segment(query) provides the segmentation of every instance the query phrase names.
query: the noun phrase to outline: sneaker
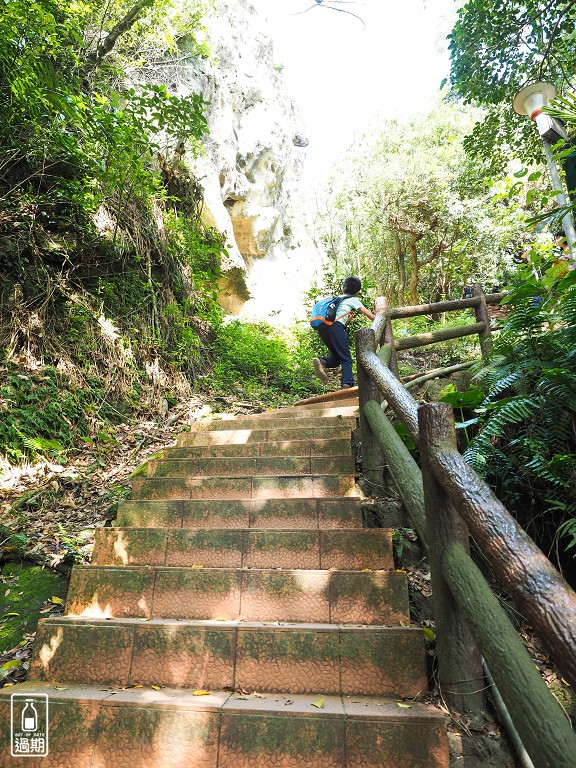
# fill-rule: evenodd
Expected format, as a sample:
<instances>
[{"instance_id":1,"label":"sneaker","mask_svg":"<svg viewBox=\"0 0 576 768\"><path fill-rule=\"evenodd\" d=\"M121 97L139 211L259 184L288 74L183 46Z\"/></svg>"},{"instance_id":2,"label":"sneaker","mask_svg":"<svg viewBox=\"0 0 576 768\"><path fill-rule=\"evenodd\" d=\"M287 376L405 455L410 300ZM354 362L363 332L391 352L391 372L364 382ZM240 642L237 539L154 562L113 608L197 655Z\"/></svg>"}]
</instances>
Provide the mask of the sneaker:
<instances>
[{"instance_id":1,"label":"sneaker","mask_svg":"<svg viewBox=\"0 0 576 768\"><path fill-rule=\"evenodd\" d=\"M341 389L346 389L351 388L355 385L351 384L345 384L341 386Z\"/></svg>"},{"instance_id":2,"label":"sneaker","mask_svg":"<svg viewBox=\"0 0 576 768\"><path fill-rule=\"evenodd\" d=\"M319 358L313 358L312 362L316 376L325 384L328 383L328 377L321 359Z\"/></svg>"}]
</instances>

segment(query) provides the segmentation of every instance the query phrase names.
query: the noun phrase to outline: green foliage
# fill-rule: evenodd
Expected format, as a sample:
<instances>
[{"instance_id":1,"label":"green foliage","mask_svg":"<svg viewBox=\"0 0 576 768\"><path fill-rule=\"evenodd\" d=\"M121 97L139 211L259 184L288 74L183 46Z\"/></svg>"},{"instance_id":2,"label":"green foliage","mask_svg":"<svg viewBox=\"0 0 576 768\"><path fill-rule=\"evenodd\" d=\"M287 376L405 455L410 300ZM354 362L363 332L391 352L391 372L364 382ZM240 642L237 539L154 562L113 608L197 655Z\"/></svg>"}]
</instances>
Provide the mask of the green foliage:
<instances>
[{"instance_id":1,"label":"green foliage","mask_svg":"<svg viewBox=\"0 0 576 768\"><path fill-rule=\"evenodd\" d=\"M576 57L574 26L576 11L572 3L565 0L553 0L544 4L538 0L512 0L506 3L495 3L488 0L469 0L459 10L458 19L449 37L452 64L450 78L456 93L468 103L496 104L511 100L511 96L529 80L562 80L575 71Z\"/></svg>"},{"instance_id":2,"label":"green foliage","mask_svg":"<svg viewBox=\"0 0 576 768\"><path fill-rule=\"evenodd\" d=\"M35 631L43 604L54 596L61 599L65 598L68 582L66 578L46 568L17 563L8 563L3 566L0 576L0 615L4 616L0 630L0 653L12 648L20 642L24 633L31 633Z\"/></svg>"},{"instance_id":3,"label":"green foliage","mask_svg":"<svg viewBox=\"0 0 576 768\"><path fill-rule=\"evenodd\" d=\"M141 391L157 378L180 387L206 372L210 363L210 343L223 315L217 303L220 259L225 252L222 237L201 225L202 191L182 158L196 155L207 127L201 95L180 96L170 91L150 63L208 55L204 44L196 42L206 4L201 0L89 0L79 3L74 0L0 0L0 193L0 282L1 340L7 359L26 360L26 370L46 361L74 373L77 381L93 375L101 388L135 407L141 400ZM71 434L50 434L42 423L19 426L17 421L6 424L5 444L13 460L46 452L61 452L71 447ZM88 434L82 419L84 404L79 401L78 422L68 415L80 437Z\"/></svg>"},{"instance_id":4,"label":"green foliage","mask_svg":"<svg viewBox=\"0 0 576 768\"><path fill-rule=\"evenodd\" d=\"M318 392L318 386L312 374L311 359L315 356L309 342L315 341L308 329L289 334L265 323L249 323L233 321L222 325L214 342L215 361L214 366L215 384L224 391L250 393L261 397L267 389L271 398L275 391L285 398L289 395L302 397Z\"/></svg>"},{"instance_id":5,"label":"green foliage","mask_svg":"<svg viewBox=\"0 0 576 768\"><path fill-rule=\"evenodd\" d=\"M24 458L33 459L41 455L56 456L61 460L65 451L75 445L79 438L88 437L103 419L112 416L113 410L105 401L106 392L98 387L87 389L73 388L68 379L48 366L40 372L23 374L15 365L3 369L3 383L0 387L0 454L14 463Z\"/></svg>"},{"instance_id":6,"label":"green foliage","mask_svg":"<svg viewBox=\"0 0 576 768\"><path fill-rule=\"evenodd\" d=\"M145 167L153 151L158 149L157 138L160 131L168 130L173 137L199 137L206 128L201 97L194 95L184 98L171 96L164 85L148 85L115 92L107 88L105 95L99 90L97 78L93 77L89 91L84 86L85 69L83 36L90 33L84 26L88 12L95 11L99 3L81 4L69 1L56 4L48 0L30 3L19 0L3 0L4 14L0 15L0 106L4 117L0 131L0 151L5 152L9 167L16 172L20 182L12 186L12 193L23 194L29 189L31 180L36 176L64 203L93 211L109 195L138 180L148 189L152 187L151 174Z\"/></svg>"},{"instance_id":7,"label":"green foliage","mask_svg":"<svg viewBox=\"0 0 576 768\"><path fill-rule=\"evenodd\" d=\"M92 547L87 542L87 540L93 539L93 530L86 529L77 534L67 532L62 524L58 523L59 534L57 536L59 543L66 553L63 561L71 563L88 563Z\"/></svg>"},{"instance_id":8,"label":"green foliage","mask_svg":"<svg viewBox=\"0 0 576 768\"><path fill-rule=\"evenodd\" d=\"M394 426L394 428L397 433L402 440L409 451L413 451L417 450L417 447L413 437L408 429L402 421L398 421Z\"/></svg>"},{"instance_id":9,"label":"green foliage","mask_svg":"<svg viewBox=\"0 0 576 768\"><path fill-rule=\"evenodd\" d=\"M118 1L112 3L39 0L31 4L22 0L2 0L6 13L0 16L0 108L4 116L0 129L0 191L7 195L0 207L2 226L7 235L7 265L14 274L38 255L56 255L69 267L73 262L69 253L91 247L100 237L93 216L103 208L115 220L111 234L113 246L118 244L118 235L131 229L134 216L129 204L134 200L144 211L152 209L155 198L163 198L163 187L155 162L155 154L185 137L189 150L197 151L199 137L205 132L204 102L197 93L183 98L170 94L164 84L145 83L127 88L118 80L112 88L108 70L89 68L90 45L122 19L132 4ZM118 43L119 51L107 55L110 66L125 64L126 47ZM175 3L156 0L154 10L167 9ZM16 225L27 238L12 236ZM60 233L55 241L54 232L69 234L64 245ZM140 10L141 16L148 10L144 5Z\"/></svg>"},{"instance_id":10,"label":"green foliage","mask_svg":"<svg viewBox=\"0 0 576 768\"><path fill-rule=\"evenodd\" d=\"M572 549L576 547L576 516L564 521L559 527L558 532L561 536L569 537L569 542L566 546L566 550Z\"/></svg>"},{"instance_id":11,"label":"green foliage","mask_svg":"<svg viewBox=\"0 0 576 768\"><path fill-rule=\"evenodd\" d=\"M408 121L386 120L352 147L332 183L333 202L326 240L333 261L343 268L357 270L361 266L363 277L368 277L378 295L387 295L397 306L460 296L465 281L499 282L501 273L509 268L523 225L524 212L492 197L490 177L482 166L469 160L462 144L478 116L477 112L456 106L441 105L426 116Z\"/></svg>"},{"instance_id":12,"label":"green foliage","mask_svg":"<svg viewBox=\"0 0 576 768\"><path fill-rule=\"evenodd\" d=\"M525 525L534 525L534 520L547 519L554 522L559 534L568 537L572 535L576 513L573 491L576 478L576 378L574 366L576 343L576 274L573 270L563 275L547 274L546 282L527 267L523 273L524 281L512 290L508 298L511 312L496 342L494 352L474 378L488 394L476 411L480 421L480 429L467 448L465 458L495 489L500 498ZM542 303L534 307L534 295L541 295Z\"/></svg>"},{"instance_id":13,"label":"green foliage","mask_svg":"<svg viewBox=\"0 0 576 768\"><path fill-rule=\"evenodd\" d=\"M475 126L464 146L471 156L487 164L495 172L503 172L513 152L538 162L543 162L542 145L531 121L515 113L511 107L514 94L529 82L540 80L552 81L561 92L570 88L576 68L576 34L574 30L576 7L565 0L555 0L544 4L536 0L513 0L507 3L496 3L485 0L469 0L459 10L458 19L449 36L451 60L450 83L453 95L468 104L480 105L486 108L485 118Z\"/></svg>"}]
</instances>

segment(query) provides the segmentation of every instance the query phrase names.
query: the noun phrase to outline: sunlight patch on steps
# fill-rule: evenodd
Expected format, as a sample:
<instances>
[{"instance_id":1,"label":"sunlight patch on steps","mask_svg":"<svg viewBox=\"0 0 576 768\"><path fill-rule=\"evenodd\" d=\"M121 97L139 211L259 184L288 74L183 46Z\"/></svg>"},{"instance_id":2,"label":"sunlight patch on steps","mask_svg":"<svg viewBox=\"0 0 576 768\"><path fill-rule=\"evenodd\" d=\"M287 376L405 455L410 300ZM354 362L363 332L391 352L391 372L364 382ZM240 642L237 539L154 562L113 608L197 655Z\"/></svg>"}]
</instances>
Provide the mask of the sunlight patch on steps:
<instances>
[{"instance_id":1,"label":"sunlight patch on steps","mask_svg":"<svg viewBox=\"0 0 576 768\"><path fill-rule=\"evenodd\" d=\"M126 540L124 532L122 531L117 533L114 543L114 552L121 561L123 565L129 565L129 556L127 547L128 543Z\"/></svg>"},{"instance_id":2,"label":"sunlight patch on steps","mask_svg":"<svg viewBox=\"0 0 576 768\"><path fill-rule=\"evenodd\" d=\"M40 662L45 670L47 670L51 661L55 655L63 639L64 630L61 626L57 631L57 633L50 638L49 644L44 643L39 653Z\"/></svg>"}]
</instances>

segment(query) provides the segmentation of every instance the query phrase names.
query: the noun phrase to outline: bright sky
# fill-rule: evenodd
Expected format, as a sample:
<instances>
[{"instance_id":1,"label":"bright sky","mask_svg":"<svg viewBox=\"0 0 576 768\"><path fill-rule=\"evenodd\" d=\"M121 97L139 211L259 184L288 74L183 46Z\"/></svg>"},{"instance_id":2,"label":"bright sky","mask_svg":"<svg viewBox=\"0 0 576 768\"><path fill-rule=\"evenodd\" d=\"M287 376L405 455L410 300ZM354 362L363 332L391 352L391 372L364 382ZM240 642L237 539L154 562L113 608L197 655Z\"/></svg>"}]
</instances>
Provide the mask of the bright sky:
<instances>
[{"instance_id":1,"label":"bright sky","mask_svg":"<svg viewBox=\"0 0 576 768\"><path fill-rule=\"evenodd\" d=\"M284 74L292 96L299 106L310 143L307 152L305 180L314 185L328 174L332 162L351 142L354 134L361 131L375 115L406 115L426 111L438 93L441 81L448 73L447 35L451 29L458 4L455 0L364 0L347 4L325 0L317 7L315 0L250 0L262 16L267 17L274 42L274 63L284 65ZM337 8L350 10L363 18L366 26L350 15L327 8L331 4ZM308 12L294 15L310 7Z\"/></svg>"}]
</instances>

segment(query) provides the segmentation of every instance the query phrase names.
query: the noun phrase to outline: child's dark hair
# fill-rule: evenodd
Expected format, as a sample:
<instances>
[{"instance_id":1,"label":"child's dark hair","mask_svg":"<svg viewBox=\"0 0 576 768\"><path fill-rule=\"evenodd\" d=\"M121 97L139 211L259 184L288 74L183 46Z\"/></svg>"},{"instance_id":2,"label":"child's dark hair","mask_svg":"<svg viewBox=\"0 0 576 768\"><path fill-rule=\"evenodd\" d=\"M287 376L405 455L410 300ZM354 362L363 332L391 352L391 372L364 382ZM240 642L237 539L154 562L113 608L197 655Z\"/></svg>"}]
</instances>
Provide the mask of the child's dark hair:
<instances>
[{"instance_id":1,"label":"child's dark hair","mask_svg":"<svg viewBox=\"0 0 576 768\"><path fill-rule=\"evenodd\" d=\"M354 295L360 292L362 286L361 281L358 277L352 276L346 278L343 283L343 292L346 294Z\"/></svg>"}]
</instances>

